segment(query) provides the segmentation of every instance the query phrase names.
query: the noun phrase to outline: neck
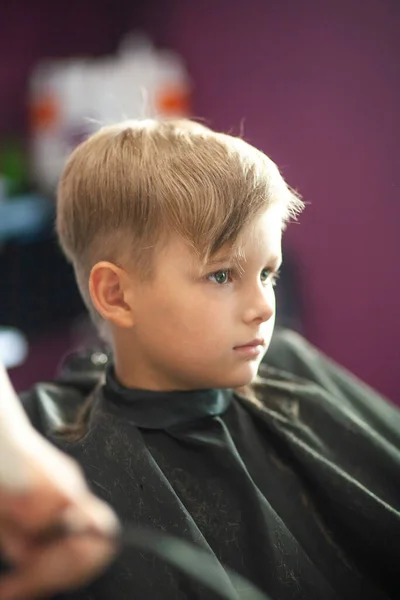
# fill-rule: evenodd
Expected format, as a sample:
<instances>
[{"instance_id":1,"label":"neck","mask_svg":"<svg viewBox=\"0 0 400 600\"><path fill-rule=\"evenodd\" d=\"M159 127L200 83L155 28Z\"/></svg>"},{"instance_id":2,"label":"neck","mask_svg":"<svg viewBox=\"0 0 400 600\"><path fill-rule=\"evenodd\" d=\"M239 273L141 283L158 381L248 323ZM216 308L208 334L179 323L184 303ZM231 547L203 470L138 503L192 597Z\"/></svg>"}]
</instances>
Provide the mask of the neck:
<instances>
[{"instance_id":1,"label":"neck","mask_svg":"<svg viewBox=\"0 0 400 600\"><path fill-rule=\"evenodd\" d=\"M169 374L162 369L151 366L142 353L135 352L130 348L129 350L116 346L114 350L114 355L115 375L119 382L125 387L135 389L139 389L155 391L189 391L197 388L193 385Z\"/></svg>"}]
</instances>

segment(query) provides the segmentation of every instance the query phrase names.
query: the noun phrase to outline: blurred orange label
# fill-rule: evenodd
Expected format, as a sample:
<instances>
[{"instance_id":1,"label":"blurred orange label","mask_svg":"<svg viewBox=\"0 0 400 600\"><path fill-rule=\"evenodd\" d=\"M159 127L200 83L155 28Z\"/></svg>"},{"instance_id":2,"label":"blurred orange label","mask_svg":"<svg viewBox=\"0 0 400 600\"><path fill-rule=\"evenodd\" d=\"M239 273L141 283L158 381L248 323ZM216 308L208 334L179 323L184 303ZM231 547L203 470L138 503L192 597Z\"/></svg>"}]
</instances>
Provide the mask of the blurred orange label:
<instances>
[{"instance_id":1,"label":"blurred orange label","mask_svg":"<svg viewBox=\"0 0 400 600\"><path fill-rule=\"evenodd\" d=\"M190 95L188 90L183 87L170 87L164 89L157 94L156 100L156 109L164 115L173 116L171 115L182 116L188 116L190 113Z\"/></svg>"},{"instance_id":2,"label":"blurred orange label","mask_svg":"<svg viewBox=\"0 0 400 600\"><path fill-rule=\"evenodd\" d=\"M34 130L51 128L56 123L59 116L59 111L56 102L52 96L45 96L40 99L32 103L30 109L30 124L32 129Z\"/></svg>"}]
</instances>

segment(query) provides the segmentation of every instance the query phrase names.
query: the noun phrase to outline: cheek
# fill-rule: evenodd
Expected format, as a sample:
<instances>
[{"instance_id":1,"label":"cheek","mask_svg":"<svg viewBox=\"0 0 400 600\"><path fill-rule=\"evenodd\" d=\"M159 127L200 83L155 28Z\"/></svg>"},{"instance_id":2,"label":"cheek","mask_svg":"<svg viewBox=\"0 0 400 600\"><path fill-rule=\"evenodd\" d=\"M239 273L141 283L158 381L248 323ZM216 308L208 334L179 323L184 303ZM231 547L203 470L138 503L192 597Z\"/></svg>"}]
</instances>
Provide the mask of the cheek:
<instances>
[{"instance_id":1,"label":"cheek","mask_svg":"<svg viewBox=\"0 0 400 600\"><path fill-rule=\"evenodd\" d=\"M275 313L276 305L276 301L275 290L273 286L271 285L270 284L267 288L267 294L266 296L268 304L273 308L273 309Z\"/></svg>"},{"instance_id":2,"label":"cheek","mask_svg":"<svg viewBox=\"0 0 400 600\"><path fill-rule=\"evenodd\" d=\"M264 322L262 327L263 331L263 335L266 343L267 348L268 348L274 329L275 325L276 313L276 302L274 290L271 287L271 292L269 298L268 296L268 301L273 311L272 316L268 320Z\"/></svg>"},{"instance_id":3,"label":"cheek","mask_svg":"<svg viewBox=\"0 0 400 600\"><path fill-rule=\"evenodd\" d=\"M206 339L211 336L215 335L215 330L223 325L223 319L218 306L211 302L208 302L198 297L192 297L183 302L175 303L166 312L166 317L169 321L170 325L176 329L178 329L184 334L191 335L195 335L197 339Z\"/></svg>"},{"instance_id":4,"label":"cheek","mask_svg":"<svg viewBox=\"0 0 400 600\"><path fill-rule=\"evenodd\" d=\"M231 331L230 322L230 313L222 296L213 297L205 294L202 290L197 289L192 293L183 293L178 296L174 295L165 295L158 299L154 297L143 305L146 312L147 333L150 329L159 336L160 341L183 344L192 345L195 340L197 348L204 347L216 343L219 335L226 331Z\"/></svg>"}]
</instances>

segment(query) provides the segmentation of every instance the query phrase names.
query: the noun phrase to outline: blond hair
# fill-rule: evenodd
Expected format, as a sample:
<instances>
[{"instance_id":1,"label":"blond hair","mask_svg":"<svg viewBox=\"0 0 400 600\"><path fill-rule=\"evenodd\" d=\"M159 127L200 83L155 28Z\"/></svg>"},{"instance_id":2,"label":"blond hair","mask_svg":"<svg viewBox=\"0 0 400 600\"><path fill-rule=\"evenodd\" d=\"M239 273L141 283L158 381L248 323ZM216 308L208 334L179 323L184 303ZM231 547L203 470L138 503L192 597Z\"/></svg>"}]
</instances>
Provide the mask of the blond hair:
<instances>
[{"instance_id":1,"label":"blond hair","mask_svg":"<svg viewBox=\"0 0 400 600\"><path fill-rule=\"evenodd\" d=\"M242 230L264 209L276 202L282 203L285 220L296 215L303 207L300 197L287 186L274 163L263 153L239 138L215 132L204 126L188 120L150 120L128 121L102 128L75 149L67 162L58 186L56 227L60 245L67 259L73 264L79 289L93 319L99 327L101 321L91 302L88 285L91 268L98 262L104 260L119 264L123 256L130 256L144 278L151 276L154 251L173 233L180 235L197 253L201 261L206 261L228 243L234 247Z\"/></svg>"}]
</instances>

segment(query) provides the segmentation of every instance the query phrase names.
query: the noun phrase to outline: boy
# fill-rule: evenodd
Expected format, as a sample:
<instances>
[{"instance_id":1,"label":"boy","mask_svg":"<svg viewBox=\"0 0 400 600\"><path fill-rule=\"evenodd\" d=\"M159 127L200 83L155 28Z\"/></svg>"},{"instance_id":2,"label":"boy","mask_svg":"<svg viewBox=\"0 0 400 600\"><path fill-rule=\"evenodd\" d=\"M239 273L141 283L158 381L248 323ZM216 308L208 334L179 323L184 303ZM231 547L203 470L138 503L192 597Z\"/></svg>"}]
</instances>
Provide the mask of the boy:
<instances>
[{"instance_id":1,"label":"boy","mask_svg":"<svg viewBox=\"0 0 400 600\"><path fill-rule=\"evenodd\" d=\"M77 423L62 435L47 428L46 436L80 463L94 492L112 505L123 523L132 523L179 536L201 547L264 590L272 599L393 599L400 588L396 575L400 556L399 473L399 417L394 409L327 363L316 376L313 353L304 345L311 359L303 362L311 377L304 379L264 366L259 366L273 334L275 308L273 287L281 264L281 235L287 220L301 210L301 202L285 183L273 162L242 140L217 133L191 121L146 121L105 127L75 150L63 171L58 193L57 230L63 251L73 265L80 290L95 323L112 348L112 361ZM123 552L107 573L84 591L70 597L83 599L124 598L212 598L208 590L188 580L154 557L133 550Z\"/></svg>"}]
</instances>

